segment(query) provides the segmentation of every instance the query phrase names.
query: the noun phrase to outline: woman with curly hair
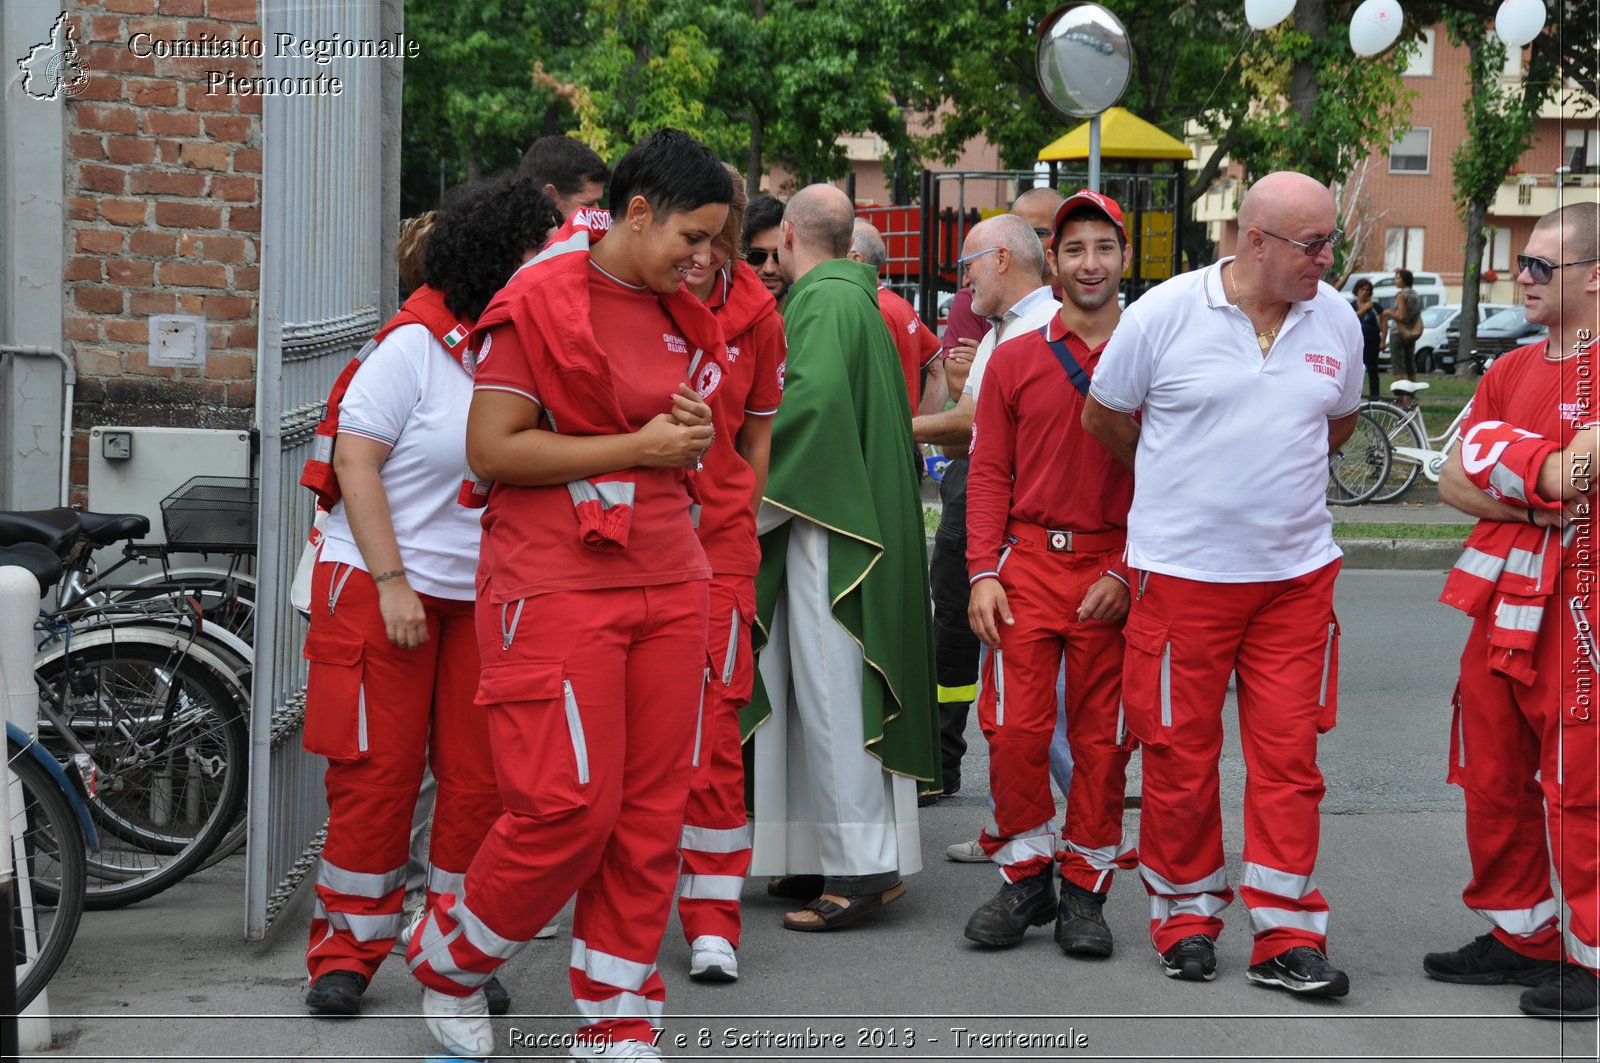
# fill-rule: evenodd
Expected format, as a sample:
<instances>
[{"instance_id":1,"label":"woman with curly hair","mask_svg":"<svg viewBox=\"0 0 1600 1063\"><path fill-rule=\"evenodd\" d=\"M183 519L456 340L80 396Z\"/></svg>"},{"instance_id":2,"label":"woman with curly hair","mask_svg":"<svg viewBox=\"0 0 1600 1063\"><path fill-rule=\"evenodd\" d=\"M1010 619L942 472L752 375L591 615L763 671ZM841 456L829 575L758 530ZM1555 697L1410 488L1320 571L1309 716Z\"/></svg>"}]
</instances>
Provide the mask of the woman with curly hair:
<instances>
[{"instance_id":1,"label":"woman with curly hair","mask_svg":"<svg viewBox=\"0 0 1600 1063\"><path fill-rule=\"evenodd\" d=\"M311 985L305 1002L314 1015L356 1015L364 991L400 933L413 810L426 761L438 782L427 886L430 904L438 894L459 892L461 878L500 808L483 709L474 702L480 667L474 628L475 579L480 533L477 514L456 503L466 453L466 417L472 394L472 368L465 341L473 322L508 278L539 247L556 219L548 202L526 178L506 177L458 187L440 206L424 252L424 282L376 336L342 391L337 384L326 415L335 420L331 460L332 480L318 492L331 509L313 581L311 621L304 652L310 662L303 742L308 751L325 756L329 823L315 885L317 896L306 959ZM503 1011L510 1002L496 984L489 1005Z\"/></svg>"}]
</instances>

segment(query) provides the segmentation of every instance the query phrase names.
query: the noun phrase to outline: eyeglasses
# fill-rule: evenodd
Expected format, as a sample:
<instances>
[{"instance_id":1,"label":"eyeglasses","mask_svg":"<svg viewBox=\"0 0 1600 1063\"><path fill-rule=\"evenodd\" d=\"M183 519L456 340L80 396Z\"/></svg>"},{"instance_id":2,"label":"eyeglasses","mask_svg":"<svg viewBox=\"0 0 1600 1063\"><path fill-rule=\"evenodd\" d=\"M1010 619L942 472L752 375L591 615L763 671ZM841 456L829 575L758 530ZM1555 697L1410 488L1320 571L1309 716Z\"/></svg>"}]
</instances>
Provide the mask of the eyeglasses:
<instances>
[{"instance_id":1,"label":"eyeglasses","mask_svg":"<svg viewBox=\"0 0 1600 1063\"><path fill-rule=\"evenodd\" d=\"M1592 258L1563 263L1552 263L1536 256L1517 255L1515 260L1518 274L1525 270L1536 284L1547 284L1552 279L1554 270L1574 265L1584 264L1600 261L1600 258Z\"/></svg>"},{"instance_id":2,"label":"eyeglasses","mask_svg":"<svg viewBox=\"0 0 1600 1063\"><path fill-rule=\"evenodd\" d=\"M1045 227L1035 227L1033 230L1036 235L1042 238L1049 238L1053 236L1053 230Z\"/></svg>"},{"instance_id":3,"label":"eyeglasses","mask_svg":"<svg viewBox=\"0 0 1600 1063\"><path fill-rule=\"evenodd\" d=\"M1344 235L1341 230L1336 229L1326 236L1316 238L1310 241L1301 241L1262 229L1263 233L1301 248L1307 257L1314 257L1320 254L1325 247L1337 248Z\"/></svg>"},{"instance_id":4,"label":"eyeglasses","mask_svg":"<svg viewBox=\"0 0 1600 1063\"><path fill-rule=\"evenodd\" d=\"M745 260L752 269L761 269L770 258L774 265L779 265L779 254L777 250L769 251L758 248L752 248L745 253Z\"/></svg>"},{"instance_id":5,"label":"eyeglasses","mask_svg":"<svg viewBox=\"0 0 1600 1063\"><path fill-rule=\"evenodd\" d=\"M1000 250L1000 246L994 246L959 258L955 262L957 268L958 276L964 277L970 269L969 262Z\"/></svg>"}]
</instances>

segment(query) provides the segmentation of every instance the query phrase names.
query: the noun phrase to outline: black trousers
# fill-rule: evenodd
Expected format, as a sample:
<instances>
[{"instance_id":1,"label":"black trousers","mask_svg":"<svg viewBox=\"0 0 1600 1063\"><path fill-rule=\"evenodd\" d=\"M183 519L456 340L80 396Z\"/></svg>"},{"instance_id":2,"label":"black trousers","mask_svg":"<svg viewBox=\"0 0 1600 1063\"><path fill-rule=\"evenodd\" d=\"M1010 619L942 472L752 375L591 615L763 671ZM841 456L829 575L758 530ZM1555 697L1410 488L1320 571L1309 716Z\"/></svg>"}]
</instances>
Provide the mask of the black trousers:
<instances>
[{"instance_id":1,"label":"black trousers","mask_svg":"<svg viewBox=\"0 0 1600 1063\"><path fill-rule=\"evenodd\" d=\"M941 752L945 793L954 794L960 787L960 764L967 747L964 735L978 677L980 643L972 632L967 616L969 589L966 560L966 488L968 464L964 457L949 464L939 488L943 511L935 536L930 562L930 581L934 615L934 633L941 736Z\"/></svg>"}]
</instances>

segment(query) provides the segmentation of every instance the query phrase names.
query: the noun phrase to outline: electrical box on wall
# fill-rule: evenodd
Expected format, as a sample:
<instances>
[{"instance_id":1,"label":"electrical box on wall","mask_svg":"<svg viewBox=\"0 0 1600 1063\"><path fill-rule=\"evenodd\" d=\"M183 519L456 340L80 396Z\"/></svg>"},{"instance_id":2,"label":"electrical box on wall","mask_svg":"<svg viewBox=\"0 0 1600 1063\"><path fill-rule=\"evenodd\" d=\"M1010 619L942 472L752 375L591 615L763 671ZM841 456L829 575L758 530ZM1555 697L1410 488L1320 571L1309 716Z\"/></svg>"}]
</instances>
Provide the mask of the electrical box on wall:
<instances>
[{"instance_id":1,"label":"electrical box on wall","mask_svg":"<svg viewBox=\"0 0 1600 1063\"><path fill-rule=\"evenodd\" d=\"M159 503L194 476L248 477L253 474L249 432L237 429L229 430L127 426L97 426L90 429L88 477L88 509L105 513L139 513L151 518L152 528L147 541L165 541Z\"/></svg>"},{"instance_id":2,"label":"electrical box on wall","mask_svg":"<svg viewBox=\"0 0 1600 1063\"><path fill-rule=\"evenodd\" d=\"M154 315L149 318L148 362L153 366L204 368L207 352L206 320L203 316L187 315Z\"/></svg>"}]
</instances>

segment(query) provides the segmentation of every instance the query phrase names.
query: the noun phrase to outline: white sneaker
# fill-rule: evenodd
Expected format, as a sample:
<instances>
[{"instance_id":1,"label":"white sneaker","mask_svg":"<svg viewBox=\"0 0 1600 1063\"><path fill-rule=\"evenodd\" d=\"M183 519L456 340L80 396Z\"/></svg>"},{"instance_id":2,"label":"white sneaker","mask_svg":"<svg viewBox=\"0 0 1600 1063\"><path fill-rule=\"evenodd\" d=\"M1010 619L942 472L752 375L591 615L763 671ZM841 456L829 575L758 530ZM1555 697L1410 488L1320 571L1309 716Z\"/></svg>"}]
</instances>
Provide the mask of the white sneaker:
<instances>
[{"instance_id":1,"label":"white sneaker","mask_svg":"<svg viewBox=\"0 0 1600 1063\"><path fill-rule=\"evenodd\" d=\"M622 1060L647 1061L659 1061L665 1058L656 1047L648 1043L636 1040L624 1040L602 1045L596 1045L580 1043L573 1046L568 1058L579 1063L587 1061Z\"/></svg>"},{"instance_id":2,"label":"white sneaker","mask_svg":"<svg viewBox=\"0 0 1600 1063\"><path fill-rule=\"evenodd\" d=\"M396 939L396 943L391 951L403 956L408 950L409 944L426 917L428 910L424 905L412 913Z\"/></svg>"},{"instance_id":3,"label":"white sneaker","mask_svg":"<svg viewBox=\"0 0 1600 1063\"><path fill-rule=\"evenodd\" d=\"M479 989L464 997L454 997L423 987L422 1012L428 1029L446 1052L460 1057L483 1058L492 1054L495 1043L484 990Z\"/></svg>"},{"instance_id":4,"label":"white sneaker","mask_svg":"<svg viewBox=\"0 0 1600 1063\"><path fill-rule=\"evenodd\" d=\"M946 855L949 860L967 863L990 863L990 857L984 853L978 841L972 840L949 845L946 850Z\"/></svg>"},{"instance_id":5,"label":"white sneaker","mask_svg":"<svg viewBox=\"0 0 1600 1063\"><path fill-rule=\"evenodd\" d=\"M690 977L694 980L705 982L735 982L738 978L737 952L727 939L710 935L702 935L694 939L691 945Z\"/></svg>"}]
</instances>

